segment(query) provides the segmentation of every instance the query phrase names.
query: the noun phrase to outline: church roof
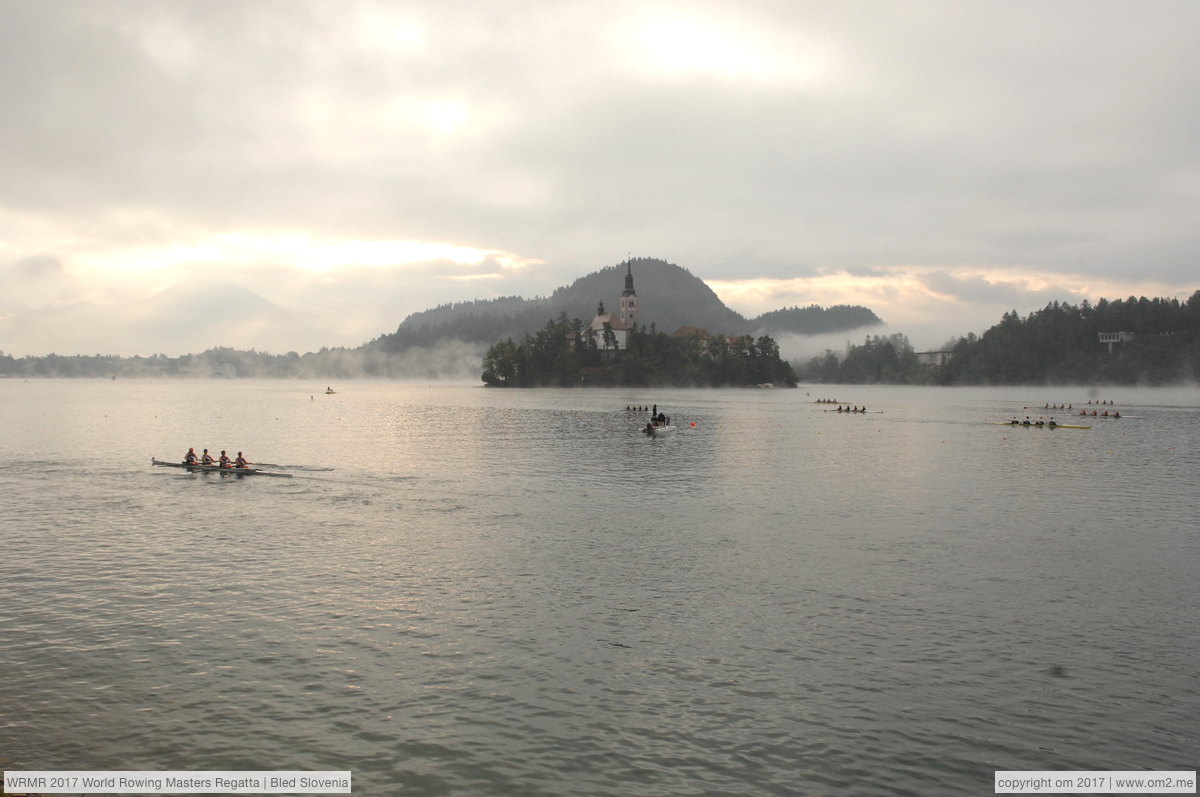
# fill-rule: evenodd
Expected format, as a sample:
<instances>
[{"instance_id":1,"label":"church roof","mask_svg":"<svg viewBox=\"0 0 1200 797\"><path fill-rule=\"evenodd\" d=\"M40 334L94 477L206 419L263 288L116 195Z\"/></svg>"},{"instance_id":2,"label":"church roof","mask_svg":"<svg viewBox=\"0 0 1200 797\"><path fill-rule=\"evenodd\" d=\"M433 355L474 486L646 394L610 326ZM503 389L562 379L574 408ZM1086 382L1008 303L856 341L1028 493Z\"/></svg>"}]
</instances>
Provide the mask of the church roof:
<instances>
[{"instance_id":1,"label":"church roof","mask_svg":"<svg viewBox=\"0 0 1200 797\"><path fill-rule=\"evenodd\" d=\"M594 329L602 329L606 322L610 325L613 330L626 330L630 329L632 325L624 323L619 316L611 312L606 312L601 314L597 314L593 319L590 326Z\"/></svg>"}]
</instances>

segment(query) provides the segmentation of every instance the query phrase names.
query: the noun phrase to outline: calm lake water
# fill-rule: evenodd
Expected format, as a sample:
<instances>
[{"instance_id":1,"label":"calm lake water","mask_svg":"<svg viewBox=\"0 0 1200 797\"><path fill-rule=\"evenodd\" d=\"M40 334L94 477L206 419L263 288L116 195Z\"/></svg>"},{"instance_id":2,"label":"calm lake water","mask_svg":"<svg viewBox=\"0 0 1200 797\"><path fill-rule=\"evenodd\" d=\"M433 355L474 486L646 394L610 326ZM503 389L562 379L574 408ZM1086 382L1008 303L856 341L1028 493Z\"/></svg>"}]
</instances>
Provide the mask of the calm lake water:
<instances>
[{"instance_id":1,"label":"calm lake water","mask_svg":"<svg viewBox=\"0 0 1200 797\"><path fill-rule=\"evenodd\" d=\"M1200 531L1200 390L1181 389L809 387L796 390L500 390L371 382L311 385L288 381L0 381L0 764L9 769L352 769L356 795L516 795L992 794L995 769L1195 770L1200 742ZM178 461L189 446L245 451L251 460L291 466L292 479L197 475L150 466L151 456ZM1127 418L1090 420L1091 429L1014 429L985 423L1031 413L1078 423L1073 414L1024 407L1110 398ZM655 403L673 417L678 433L650 440L626 405ZM812 401L823 396L869 407L871 415L839 415Z\"/></svg>"}]
</instances>

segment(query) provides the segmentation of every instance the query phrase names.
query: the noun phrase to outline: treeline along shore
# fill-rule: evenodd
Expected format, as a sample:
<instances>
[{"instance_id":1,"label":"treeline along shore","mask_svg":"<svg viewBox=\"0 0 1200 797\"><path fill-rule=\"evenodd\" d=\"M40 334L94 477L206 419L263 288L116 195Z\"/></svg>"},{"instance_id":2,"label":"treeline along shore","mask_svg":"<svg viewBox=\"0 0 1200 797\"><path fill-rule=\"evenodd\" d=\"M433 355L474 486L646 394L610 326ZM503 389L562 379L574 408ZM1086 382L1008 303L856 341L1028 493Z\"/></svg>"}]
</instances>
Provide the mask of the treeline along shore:
<instances>
[{"instance_id":1,"label":"treeline along shore","mask_svg":"<svg viewBox=\"0 0 1200 797\"><path fill-rule=\"evenodd\" d=\"M295 352L279 355L220 347L200 353L173 357L162 354L126 357L111 355L57 355L14 357L0 352L0 378L157 378L161 377L236 378L352 378L358 376L399 377L403 374L389 370L387 356L375 356L355 349L327 349L302 355Z\"/></svg>"},{"instance_id":2,"label":"treeline along shore","mask_svg":"<svg viewBox=\"0 0 1200 797\"><path fill-rule=\"evenodd\" d=\"M670 335L642 325L630 331L627 350L614 352L579 341L580 320L568 321L564 313L533 334L490 342L438 339L426 347L389 348L376 341L354 349L337 348L308 353L272 354L223 348L180 356L49 355L16 357L0 352L0 378L152 378L156 377L297 378L481 379L487 385L635 385L738 386L771 383L782 387L800 382L853 384L876 383L946 385L1085 384L1168 385L1200 380L1200 294L1199 290L1186 300L1137 297L1076 305L1054 302L1023 317L1014 310L981 335L970 333L933 352L916 352L904 334L866 336L862 342L800 362L783 361L775 340L768 335L710 335L696 328Z\"/></svg>"}]
</instances>

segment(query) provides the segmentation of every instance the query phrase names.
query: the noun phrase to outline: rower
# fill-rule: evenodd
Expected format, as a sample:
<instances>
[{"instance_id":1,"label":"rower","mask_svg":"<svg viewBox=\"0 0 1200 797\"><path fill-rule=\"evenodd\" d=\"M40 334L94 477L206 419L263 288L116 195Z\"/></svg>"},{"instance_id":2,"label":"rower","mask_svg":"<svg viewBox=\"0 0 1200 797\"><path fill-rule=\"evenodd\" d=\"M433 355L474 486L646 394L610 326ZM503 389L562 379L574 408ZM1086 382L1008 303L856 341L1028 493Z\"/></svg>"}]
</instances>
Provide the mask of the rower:
<instances>
[{"instance_id":1,"label":"rower","mask_svg":"<svg viewBox=\"0 0 1200 797\"><path fill-rule=\"evenodd\" d=\"M1026 416L1026 417L1022 423L1023 426L1031 426L1032 422L1029 416Z\"/></svg>"},{"instance_id":2,"label":"rower","mask_svg":"<svg viewBox=\"0 0 1200 797\"><path fill-rule=\"evenodd\" d=\"M240 451L239 451L233 465L237 468L247 468L249 464Z\"/></svg>"},{"instance_id":3,"label":"rower","mask_svg":"<svg viewBox=\"0 0 1200 797\"><path fill-rule=\"evenodd\" d=\"M210 465L214 464L214 458L209 454L208 449L204 448L200 461L202 465Z\"/></svg>"},{"instance_id":4,"label":"rower","mask_svg":"<svg viewBox=\"0 0 1200 797\"><path fill-rule=\"evenodd\" d=\"M220 467L225 468L231 467L231 459L227 455L226 451L222 450L218 460Z\"/></svg>"},{"instance_id":5,"label":"rower","mask_svg":"<svg viewBox=\"0 0 1200 797\"><path fill-rule=\"evenodd\" d=\"M1057 424L1053 417L1051 417L1047 424L1048 427L1053 427L1057 426Z\"/></svg>"},{"instance_id":6,"label":"rower","mask_svg":"<svg viewBox=\"0 0 1200 797\"><path fill-rule=\"evenodd\" d=\"M194 451L194 448L190 447L188 451L183 460L183 464L195 464L197 460L197 456Z\"/></svg>"}]
</instances>

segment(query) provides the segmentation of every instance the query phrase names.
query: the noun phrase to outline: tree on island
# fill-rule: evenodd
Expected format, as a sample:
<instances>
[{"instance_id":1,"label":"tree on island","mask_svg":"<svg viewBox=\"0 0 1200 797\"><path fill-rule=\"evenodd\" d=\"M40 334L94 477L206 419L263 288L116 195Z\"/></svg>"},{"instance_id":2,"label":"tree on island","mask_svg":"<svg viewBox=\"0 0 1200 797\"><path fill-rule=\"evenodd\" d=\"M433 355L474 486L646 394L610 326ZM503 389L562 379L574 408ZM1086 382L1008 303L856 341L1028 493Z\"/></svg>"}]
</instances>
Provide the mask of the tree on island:
<instances>
[{"instance_id":1,"label":"tree on island","mask_svg":"<svg viewBox=\"0 0 1200 797\"><path fill-rule=\"evenodd\" d=\"M711 387L770 384L793 387L799 383L791 365L781 359L778 344L768 336L753 337L749 335L709 337L699 329L691 334L667 335L652 327L636 326L629 331L628 347L620 350L605 334L604 349L580 333L584 326L579 319L568 321L564 313L533 335L526 335L519 344L509 337L492 345L483 357L481 380L489 386L539 387L550 386L644 386Z\"/></svg>"}]
</instances>

